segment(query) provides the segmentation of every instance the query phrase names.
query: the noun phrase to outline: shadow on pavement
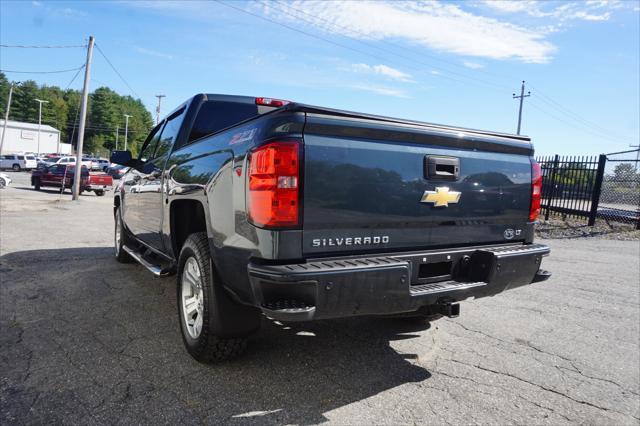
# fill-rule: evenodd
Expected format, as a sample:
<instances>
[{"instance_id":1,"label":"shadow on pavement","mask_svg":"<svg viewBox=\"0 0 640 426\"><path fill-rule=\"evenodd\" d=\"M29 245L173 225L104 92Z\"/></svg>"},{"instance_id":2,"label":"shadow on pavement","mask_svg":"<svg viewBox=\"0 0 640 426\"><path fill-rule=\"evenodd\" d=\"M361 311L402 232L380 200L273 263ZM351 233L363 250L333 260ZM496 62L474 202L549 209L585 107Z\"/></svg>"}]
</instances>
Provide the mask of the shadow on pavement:
<instances>
[{"instance_id":1,"label":"shadow on pavement","mask_svg":"<svg viewBox=\"0 0 640 426\"><path fill-rule=\"evenodd\" d=\"M33 187L23 186L19 186L15 185L17 186L12 186L13 189L22 190L20 191L38 192L50 194L60 195L60 188L50 187L42 187L37 191ZM69 188L65 188L65 190L62 195L71 196L73 191ZM91 191L83 191L81 195L96 195Z\"/></svg>"},{"instance_id":2,"label":"shadow on pavement","mask_svg":"<svg viewBox=\"0 0 640 426\"><path fill-rule=\"evenodd\" d=\"M197 363L183 350L175 304L175 278L156 279L139 265L121 265L114 260L110 246L15 252L0 257L0 336L2 381L0 385L0 423L60 422L139 423L314 423L326 421L326 413L407 383L427 380L431 373L409 361L418 357L416 353L400 353L390 347L390 342L420 336L429 326L382 318L358 318L308 323L282 324L264 319L262 329L251 341L246 355L233 362L209 366Z\"/></svg>"}]
</instances>

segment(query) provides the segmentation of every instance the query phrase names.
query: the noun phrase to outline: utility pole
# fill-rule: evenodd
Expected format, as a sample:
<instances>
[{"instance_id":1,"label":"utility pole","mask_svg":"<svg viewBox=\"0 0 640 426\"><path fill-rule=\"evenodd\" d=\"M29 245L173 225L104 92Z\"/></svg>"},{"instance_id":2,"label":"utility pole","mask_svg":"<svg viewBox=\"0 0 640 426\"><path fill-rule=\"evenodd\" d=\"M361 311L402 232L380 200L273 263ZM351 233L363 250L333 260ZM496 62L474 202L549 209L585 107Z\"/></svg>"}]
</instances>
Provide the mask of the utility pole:
<instances>
[{"instance_id":1,"label":"utility pole","mask_svg":"<svg viewBox=\"0 0 640 426\"><path fill-rule=\"evenodd\" d=\"M35 100L39 103L39 111L38 132L37 153L38 157L40 154L40 140L41 126L42 106L43 103L47 103L50 101L42 100L36 98Z\"/></svg>"},{"instance_id":2,"label":"utility pole","mask_svg":"<svg viewBox=\"0 0 640 426\"><path fill-rule=\"evenodd\" d=\"M530 91L528 91L526 95L524 94L525 86L525 81L522 81L521 92L520 96L516 96L515 92L514 94L513 92L513 99L520 99L519 106L518 124L517 127L517 134L520 135L521 125L522 116L523 102L524 98L530 96Z\"/></svg>"},{"instance_id":3,"label":"utility pole","mask_svg":"<svg viewBox=\"0 0 640 426\"><path fill-rule=\"evenodd\" d=\"M2 135L0 141L0 155L2 154L2 150L6 133L9 116L10 107L12 98L12 94L14 86L14 85L13 81L10 86L9 94L8 99L5 115Z\"/></svg>"},{"instance_id":4,"label":"utility pole","mask_svg":"<svg viewBox=\"0 0 640 426\"><path fill-rule=\"evenodd\" d=\"M115 145L115 149L117 152L118 142L119 130L119 126L117 126L116 129L116 136Z\"/></svg>"},{"instance_id":5,"label":"utility pole","mask_svg":"<svg viewBox=\"0 0 640 426\"><path fill-rule=\"evenodd\" d=\"M160 94L159 95L155 95L158 99L158 104L156 110L156 125L158 124L160 119L161 103L161 99L164 97L166 97L166 95Z\"/></svg>"},{"instance_id":6,"label":"utility pole","mask_svg":"<svg viewBox=\"0 0 640 426\"><path fill-rule=\"evenodd\" d=\"M636 156L635 169L636 173L638 170L638 168L640 160L640 144L638 145L629 145L629 147L636 148L638 149Z\"/></svg>"},{"instance_id":7,"label":"utility pole","mask_svg":"<svg viewBox=\"0 0 640 426\"><path fill-rule=\"evenodd\" d=\"M79 196L81 179L82 159L82 154L86 121L89 87L93 49L95 41L93 36L90 36L88 45L83 89L78 138L75 170L73 184L73 192L72 199L77 200Z\"/></svg>"},{"instance_id":8,"label":"utility pole","mask_svg":"<svg viewBox=\"0 0 640 426\"><path fill-rule=\"evenodd\" d=\"M125 152L127 150L128 132L128 122L131 115L124 114L125 120L125 137L124 148Z\"/></svg>"}]
</instances>

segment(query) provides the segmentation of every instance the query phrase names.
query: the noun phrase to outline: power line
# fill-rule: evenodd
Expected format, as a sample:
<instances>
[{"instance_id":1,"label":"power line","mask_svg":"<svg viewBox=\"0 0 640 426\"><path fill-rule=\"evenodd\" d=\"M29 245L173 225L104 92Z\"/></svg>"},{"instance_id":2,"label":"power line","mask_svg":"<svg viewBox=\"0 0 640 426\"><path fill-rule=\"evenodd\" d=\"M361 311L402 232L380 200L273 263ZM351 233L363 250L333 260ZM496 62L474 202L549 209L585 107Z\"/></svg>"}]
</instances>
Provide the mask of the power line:
<instances>
[{"instance_id":1,"label":"power line","mask_svg":"<svg viewBox=\"0 0 640 426\"><path fill-rule=\"evenodd\" d=\"M566 125L588 133L601 139L606 139L612 142L621 143L627 143L617 138L613 137L610 135L600 134L585 128L577 127L572 123L567 121L560 117L549 112L544 108L535 104L534 102L530 101L529 105L540 112Z\"/></svg>"},{"instance_id":2,"label":"power line","mask_svg":"<svg viewBox=\"0 0 640 426\"><path fill-rule=\"evenodd\" d=\"M508 89L508 86L499 84L468 75L440 66L435 65L401 54L394 50L383 48L373 43L367 42L363 40L355 39L356 42L363 44L394 55L409 61L419 63L434 69L456 75L462 78L473 80L479 83L495 87L501 89ZM352 29L352 28L334 23L327 19L316 16L307 12L288 5L286 7L309 16L314 19L320 20L326 22L332 27L345 30L365 37L369 36L366 33ZM279 12L283 13L313 25L314 22L291 13L285 9L279 7L274 9ZM464 66L429 55L420 53L421 56L425 56L437 61L443 62L457 67L464 68ZM382 39L381 42L391 45L397 50L399 49L413 53L414 51L396 43L390 42ZM460 82L461 81L445 75L431 73L435 76L449 79ZM262 3L271 8L275 3L280 7L280 2L267 3L263 1ZM282 24L272 21L280 26Z\"/></svg>"},{"instance_id":3,"label":"power line","mask_svg":"<svg viewBox=\"0 0 640 426\"><path fill-rule=\"evenodd\" d=\"M32 48L39 49L43 48L50 49L73 48L86 48L86 45L14 45L0 44L0 47L5 48Z\"/></svg>"},{"instance_id":4,"label":"power line","mask_svg":"<svg viewBox=\"0 0 640 426\"><path fill-rule=\"evenodd\" d=\"M214 0L218 3L224 6L269 22L284 27L288 29L323 41L330 44L368 56L375 58L382 61L388 61L387 59L379 55L364 51L326 38L288 25L266 17L223 2L219 0ZM444 78L461 83L469 83L443 74L431 74L435 76ZM421 71L423 71L422 69L415 66L410 66L414 69Z\"/></svg>"},{"instance_id":5,"label":"power line","mask_svg":"<svg viewBox=\"0 0 640 426\"><path fill-rule=\"evenodd\" d=\"M223 2L219 0L214 0L220 4L238 11L275 24L284 27L288 29L326 42L361 54L375 58L382 61L388 62L388 59L376 54L364 51L326 38L291 26L266 17L262 16ZM444 74L436 73L438 74L432 72L431 75L438 77L445 78L456 82L466 84L470 82L464 81ZM419 71L424 71L424 69L411 64L409 67ZM427 66L434 68L440 68L427 63ZM475 79L471 77L462 75L462 77L469 79ZM359 40L358 41L365 44L370 44ZM450 73L455 73L448 70L444 70ZM497 86L491 83L484 83L491 85Z\"/></svg>"},{"instance_id":6,"label":"power line","mask_svg":"<svg viewBox=\"0 0 640 426\"><path fill-rule=\"evenodd\" d=\"M63 73L76 71L81 70L84 66L83 64L81 67L75 68L62 70L48 71L26 71L8 70L4 70L0 69L0 72L10 73L31 74L46 74Z\"/></svg>"},{"instance_id":7,"label":"power line","mask_svg":"<svg viewBox=\"0 0 640 426\"><path fill-rule=\"evenodd\" d=\"M83 68L84 70L85 65L84 65L78 69L76 73L68 84L64 90L68 90L69 88L73 83L81 71Z\"/></svg>"},{"instance_id":8,"label":"power line","mask_svg":"<svg viewBox=\"0 0 640 426\"><path fill-rule=\"evenodd\" d=\"M217 3L227 7L286 28L293 31L309 36L340 47L384 61L388 61L387 59L378 55L358 49L291 26L277 21L273 19L248 11L239 7L216 0ZM361 40L355 40L361 43L407 59L415 62L419 62L427 66L438 69L461 76L463 78L474 80L479 83L500 88L506 88L506 86L462 74L456 72L451 70L439 67L401 55L396 52L392 52ZM292 8L317 19L327 21L334 27L342 27L354 33L358 33L358 31L342 26L336 24L298 9ZM549 113L543 109L536 107L534 108L565 124L576 128L572 124L556 116ZM313 23L280 8L274 8L276 11L290 15L309 23ZM454 81L468 83L442 74L433 74L436 76L450 79ZM588 132L602 138L613 140L610 135L601 135L590 131ZM393 43L389 43L401 48L403 47ZM267 5L273 7L272 3ZM413 65L412 68L419 69ZM544 102L546 100L540 99Z\"/></svg>"},{"instance_id":9,"label":"power line","mask_svg":"<svg viewBox=\"0 0 640 426\"><path fill-rule=\"evenodd\" d=\"M542 92L538 89L531 86L536 92L539 96L539 99L546 104L554 108L561 113L575 121L596 131L608 135L612 135L614 133L582 117L576 113L565 107ZM624 137L620 139L625 139Z\"/></svg>"},{"instance_id":10,"label":"power line","mask_svg":"<svg viewBox=\"0 0 640 426\"><path fill-rule=\"evenodd\" d=\"M140 99L142 99L142 98L129 84L115 67L100 48L97 44L95 46L100 54L101 54L106 61L113 70L119 77L122 81L129 89L130 91Z\"/></svg>"}]
</instances>

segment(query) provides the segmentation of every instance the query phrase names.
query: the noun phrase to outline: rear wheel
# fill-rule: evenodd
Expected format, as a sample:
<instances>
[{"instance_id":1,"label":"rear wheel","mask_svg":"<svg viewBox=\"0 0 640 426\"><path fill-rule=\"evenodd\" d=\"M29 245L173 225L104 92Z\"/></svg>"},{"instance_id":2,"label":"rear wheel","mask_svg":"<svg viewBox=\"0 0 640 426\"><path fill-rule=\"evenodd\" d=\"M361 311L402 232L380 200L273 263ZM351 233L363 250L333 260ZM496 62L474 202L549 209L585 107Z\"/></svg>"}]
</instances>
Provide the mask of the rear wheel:
<instances>
[{"instance_id":1,"label":"rear wheel","mask_svg":"<svg viewBox=\"0 0 640 426\"><path fill-rule=\"evenodd\" d=\"M240 355L246 348L246 336L226 336L222 325L216 322L220 315L216 293L220 285L216 280L210 256L207 235L202 232L190 235L185 242L180 253L177 277L177 290L179 317L184 344L190 355L198 361L208 363L230 360Z\"/></svg>"},{"instance_id":2,"label":"rear wheel","mask_svg":"<svg viewBox=\"0 0 640 426\"><path fill-rule=\"evenodd\" d=\"M40 190L41 186L40 178L36 177L34 178L33 179L33 185L35 190L38 191Z\"/></svg>"},{"instance_id":3,"label":"rear wheel","mask_svg":"<svg viewBox=\"0 0 640 426\"><path fill-rule=\"evenodd\" d=\"M134 261L129 254L125 251L123 247L128 241L128 237L124 228L121 217L120 211L120 207L117 207L115 213L114 243L115 249L115 256L117 261L121 263L130 263Z\"/></svg>"},{"instance_id":4,"label":"rear wheel","mask_svg":"<svg viewBox=\"0 0 640 426\"><path fill-rule=\"evenodd\" d=\"M97 196L103 196L105 194L104 190L95 190L96 197Z\"/></svg>"},{"instance_id":5,"label":"rear wheel","mask_svg":"<svg viewBox=\"0 0 640 426\"><path fill-rule=\"evenodd\" d=\"M18 172L22 169L21 168L19 164L15 164L12 166L12 170L16 172Z\"/></svg>"},{"instance_id":6,"label":"rear wheel","mask_svg":"<svg viewBox=\"0 0 640 426\"><path fill-rule=\"evenodd\" d=\"M0 178L0 189L2 189L6 187L7 186L5 180L2 178Z\"/></svg>"}]
</instances>

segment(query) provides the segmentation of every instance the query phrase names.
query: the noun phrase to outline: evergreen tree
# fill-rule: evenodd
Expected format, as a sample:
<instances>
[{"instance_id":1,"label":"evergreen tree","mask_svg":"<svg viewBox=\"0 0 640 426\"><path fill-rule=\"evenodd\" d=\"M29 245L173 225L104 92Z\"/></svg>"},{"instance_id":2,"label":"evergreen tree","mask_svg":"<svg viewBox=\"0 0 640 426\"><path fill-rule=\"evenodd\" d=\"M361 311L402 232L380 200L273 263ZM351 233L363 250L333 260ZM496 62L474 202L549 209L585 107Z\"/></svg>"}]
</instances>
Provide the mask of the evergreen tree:
<instances>
[{"instance_id":1,"label":"evergreen tree","mask_svg":"<svg viewBox=\"0 0 640 426\"><path fill-rule=\"evenodd\" d=\"M128 148L135 156L153 125L152 116L139 99L135 99L130 96L122 96L107 87L98 87L89 97L87 120L85 134L84 151L88 153L94 152L106 155L108 151L115 148L116 130L119 126L119 149L123 149L125 122L124 114L129 114ZM76 148L78 132L81 94L78 90L62 90L56 86L39 86L35 81L29 80L15 86L10 113L10 120L38 123L38 103L36 98L48 101L42 108L42 123L50 125L61 131L61 142L70 143ZM0 73L0 110L4 117L10 82L3 73Z\"/></svg>"}]
</instances>

